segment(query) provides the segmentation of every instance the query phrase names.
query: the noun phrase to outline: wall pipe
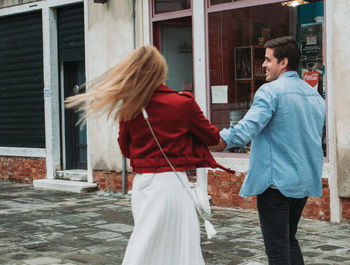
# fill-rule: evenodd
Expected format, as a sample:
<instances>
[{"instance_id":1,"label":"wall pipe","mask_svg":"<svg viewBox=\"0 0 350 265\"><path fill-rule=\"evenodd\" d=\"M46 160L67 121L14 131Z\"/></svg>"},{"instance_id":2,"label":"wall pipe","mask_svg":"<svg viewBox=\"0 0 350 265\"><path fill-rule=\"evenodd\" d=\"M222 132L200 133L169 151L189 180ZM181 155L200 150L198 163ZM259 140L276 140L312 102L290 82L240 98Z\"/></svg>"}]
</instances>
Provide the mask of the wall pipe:
<instances>
[{"instance_id":1,"label":"wall pipe","mask_svg":"<svg viewBox=\"0 0 350 265\"><path fill-rule=\"evenodd\" d=\"M122 160L122 192L124 196L126 193L126 159L123 155Z\"/></svg>"}]
</instances>

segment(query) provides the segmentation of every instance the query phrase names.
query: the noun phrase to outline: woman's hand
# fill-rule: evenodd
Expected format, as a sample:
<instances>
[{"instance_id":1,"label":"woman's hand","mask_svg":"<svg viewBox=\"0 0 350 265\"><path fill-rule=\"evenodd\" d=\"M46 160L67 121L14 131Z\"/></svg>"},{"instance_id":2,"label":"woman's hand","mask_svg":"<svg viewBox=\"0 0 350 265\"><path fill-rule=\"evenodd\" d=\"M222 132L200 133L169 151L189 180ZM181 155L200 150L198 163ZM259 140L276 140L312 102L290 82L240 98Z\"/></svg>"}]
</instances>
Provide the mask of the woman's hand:
<instances>
[{"instance_id":1,"label":"woman's hand","mask_svg":"<svg viewBox=\"0 0 350 265\"><path fill-rule=\"evenodd\" d=\"M225 149L226 148L226 144L224 140L220 137L220 141L219 144L212 146L208 146L208 148L209 150L214 152L217 151L221 151Z\"/></svg>"}]
</instances>

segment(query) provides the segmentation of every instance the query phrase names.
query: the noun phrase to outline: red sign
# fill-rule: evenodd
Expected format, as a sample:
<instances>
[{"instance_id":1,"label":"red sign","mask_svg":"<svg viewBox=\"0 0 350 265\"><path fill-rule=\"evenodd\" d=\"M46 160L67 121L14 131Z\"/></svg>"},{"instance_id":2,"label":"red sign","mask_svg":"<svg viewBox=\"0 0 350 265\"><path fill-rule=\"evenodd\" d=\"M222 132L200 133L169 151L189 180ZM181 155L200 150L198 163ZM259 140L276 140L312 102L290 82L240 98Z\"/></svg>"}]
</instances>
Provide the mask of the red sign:
<instances>
[{"instance_id":1,"label":"red sign","mask_svg":"<svg viewBox=\"0 0 350 265\"><path fill-rule=\"evenodd\" d=\"M317 86L319 82L319 72L305 72L303 75L303 80L308 83L308 84L314 88L317 88Z\"/></svg>"}]
</instances>

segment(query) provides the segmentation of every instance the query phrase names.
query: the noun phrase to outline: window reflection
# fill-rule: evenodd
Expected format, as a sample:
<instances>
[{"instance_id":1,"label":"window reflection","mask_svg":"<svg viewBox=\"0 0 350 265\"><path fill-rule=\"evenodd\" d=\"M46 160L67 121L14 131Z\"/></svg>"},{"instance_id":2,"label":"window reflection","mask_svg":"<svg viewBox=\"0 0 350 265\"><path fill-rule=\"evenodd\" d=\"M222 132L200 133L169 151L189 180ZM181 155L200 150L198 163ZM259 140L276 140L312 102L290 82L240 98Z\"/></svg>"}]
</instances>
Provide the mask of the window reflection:
<instances>
[{"instance_id":1,"label":"window reflection","mask_svg":"<svg viewBox=\"0 0 350 265\"><path fill-rule=\"evenodd\" d=\"M243 1L241 0L211 0L210 3L212 5L220 4L225 3L234 2Z\"/></svg>"},{"instance_id":2,"label":"window reflection","mask_svg":"<svg viewBox=\"0 0 350 265\"><path fill-rule=\"evenodd\" d=\"M177 11L191 8L191 0L156 0L154 1L155 9L155 13L158 14L162 13L169 12Z\"/></svg>"},{"instance_id":3,"label":"window reflection","mask_svg":"<svg viewBox=\"0 0 350 265\"><path fill-rule=\"evenodd\" d=\"M312 1L312 3L299 6L295 8L278 3L211 13L208 14L209 58L209 65L211 100L211 115L212 123L220 129L229 127L230 123L236 124L242 119L253 102L254 94L265 81L264 73L261 66L264 59L265 50L263 46L267 40L287 35L293 36L300 42L302 53L302 60L299 75L305 80L325 98L325 87L323 83L324 69L322 41L323 27L323 1ZM249 145L241 148L235 148L230 152L249 153ZM232 1L219 0L211 0L211 4L215 4ZM324 152L326 152L326 142L324 136Z\"/></svg>"}]
</instances>

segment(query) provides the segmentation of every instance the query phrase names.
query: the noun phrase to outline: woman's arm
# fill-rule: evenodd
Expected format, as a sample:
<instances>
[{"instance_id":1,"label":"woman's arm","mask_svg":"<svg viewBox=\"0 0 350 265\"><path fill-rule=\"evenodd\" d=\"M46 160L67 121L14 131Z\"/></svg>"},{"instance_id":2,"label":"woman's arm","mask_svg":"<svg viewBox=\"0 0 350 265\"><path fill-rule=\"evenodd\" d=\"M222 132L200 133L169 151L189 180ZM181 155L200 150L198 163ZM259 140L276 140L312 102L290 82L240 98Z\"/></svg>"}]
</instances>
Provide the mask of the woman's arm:
<instances>
[{"instance_id":1,"label":"woman's arm","mask_svg":"<svg viewBox=\"0 0 350 265\"><path fill-rule=\"evenodd\" d=\"M197 137L201 140L201 142L208 146L213 146L219 144L220 140L219 130L215 126L211 124L207 118L204 115L202 111L198 105L192 97L191 104L191 108L189 113L190 117L190 131Z\"/></svg>"},{"instance_id":2,"label":"woman's arm","mask_svg":"<svg viewBox=\"0 0 350 265\"><path fill-rule=\"evenodd\" d=\"M208 146L208 148L210 151L217 152L224 150L226 147L226 143L220 136L220 140L219 144L212 146Z\"/></svg>"},{"instance_id":3,"label":"woman's arm","mask_svg":"<svg viewBox=\"0 0 350 265\"><path fill-rule=\"evenodd\" d=\"M124 122L120 121L119 124L119 134L118 141L120 148L121 151L124 157L129 158L130 158L130 151L129 147L130 141L130 137L125 127L126 127Z\"/></svg>"}]
</instances>

